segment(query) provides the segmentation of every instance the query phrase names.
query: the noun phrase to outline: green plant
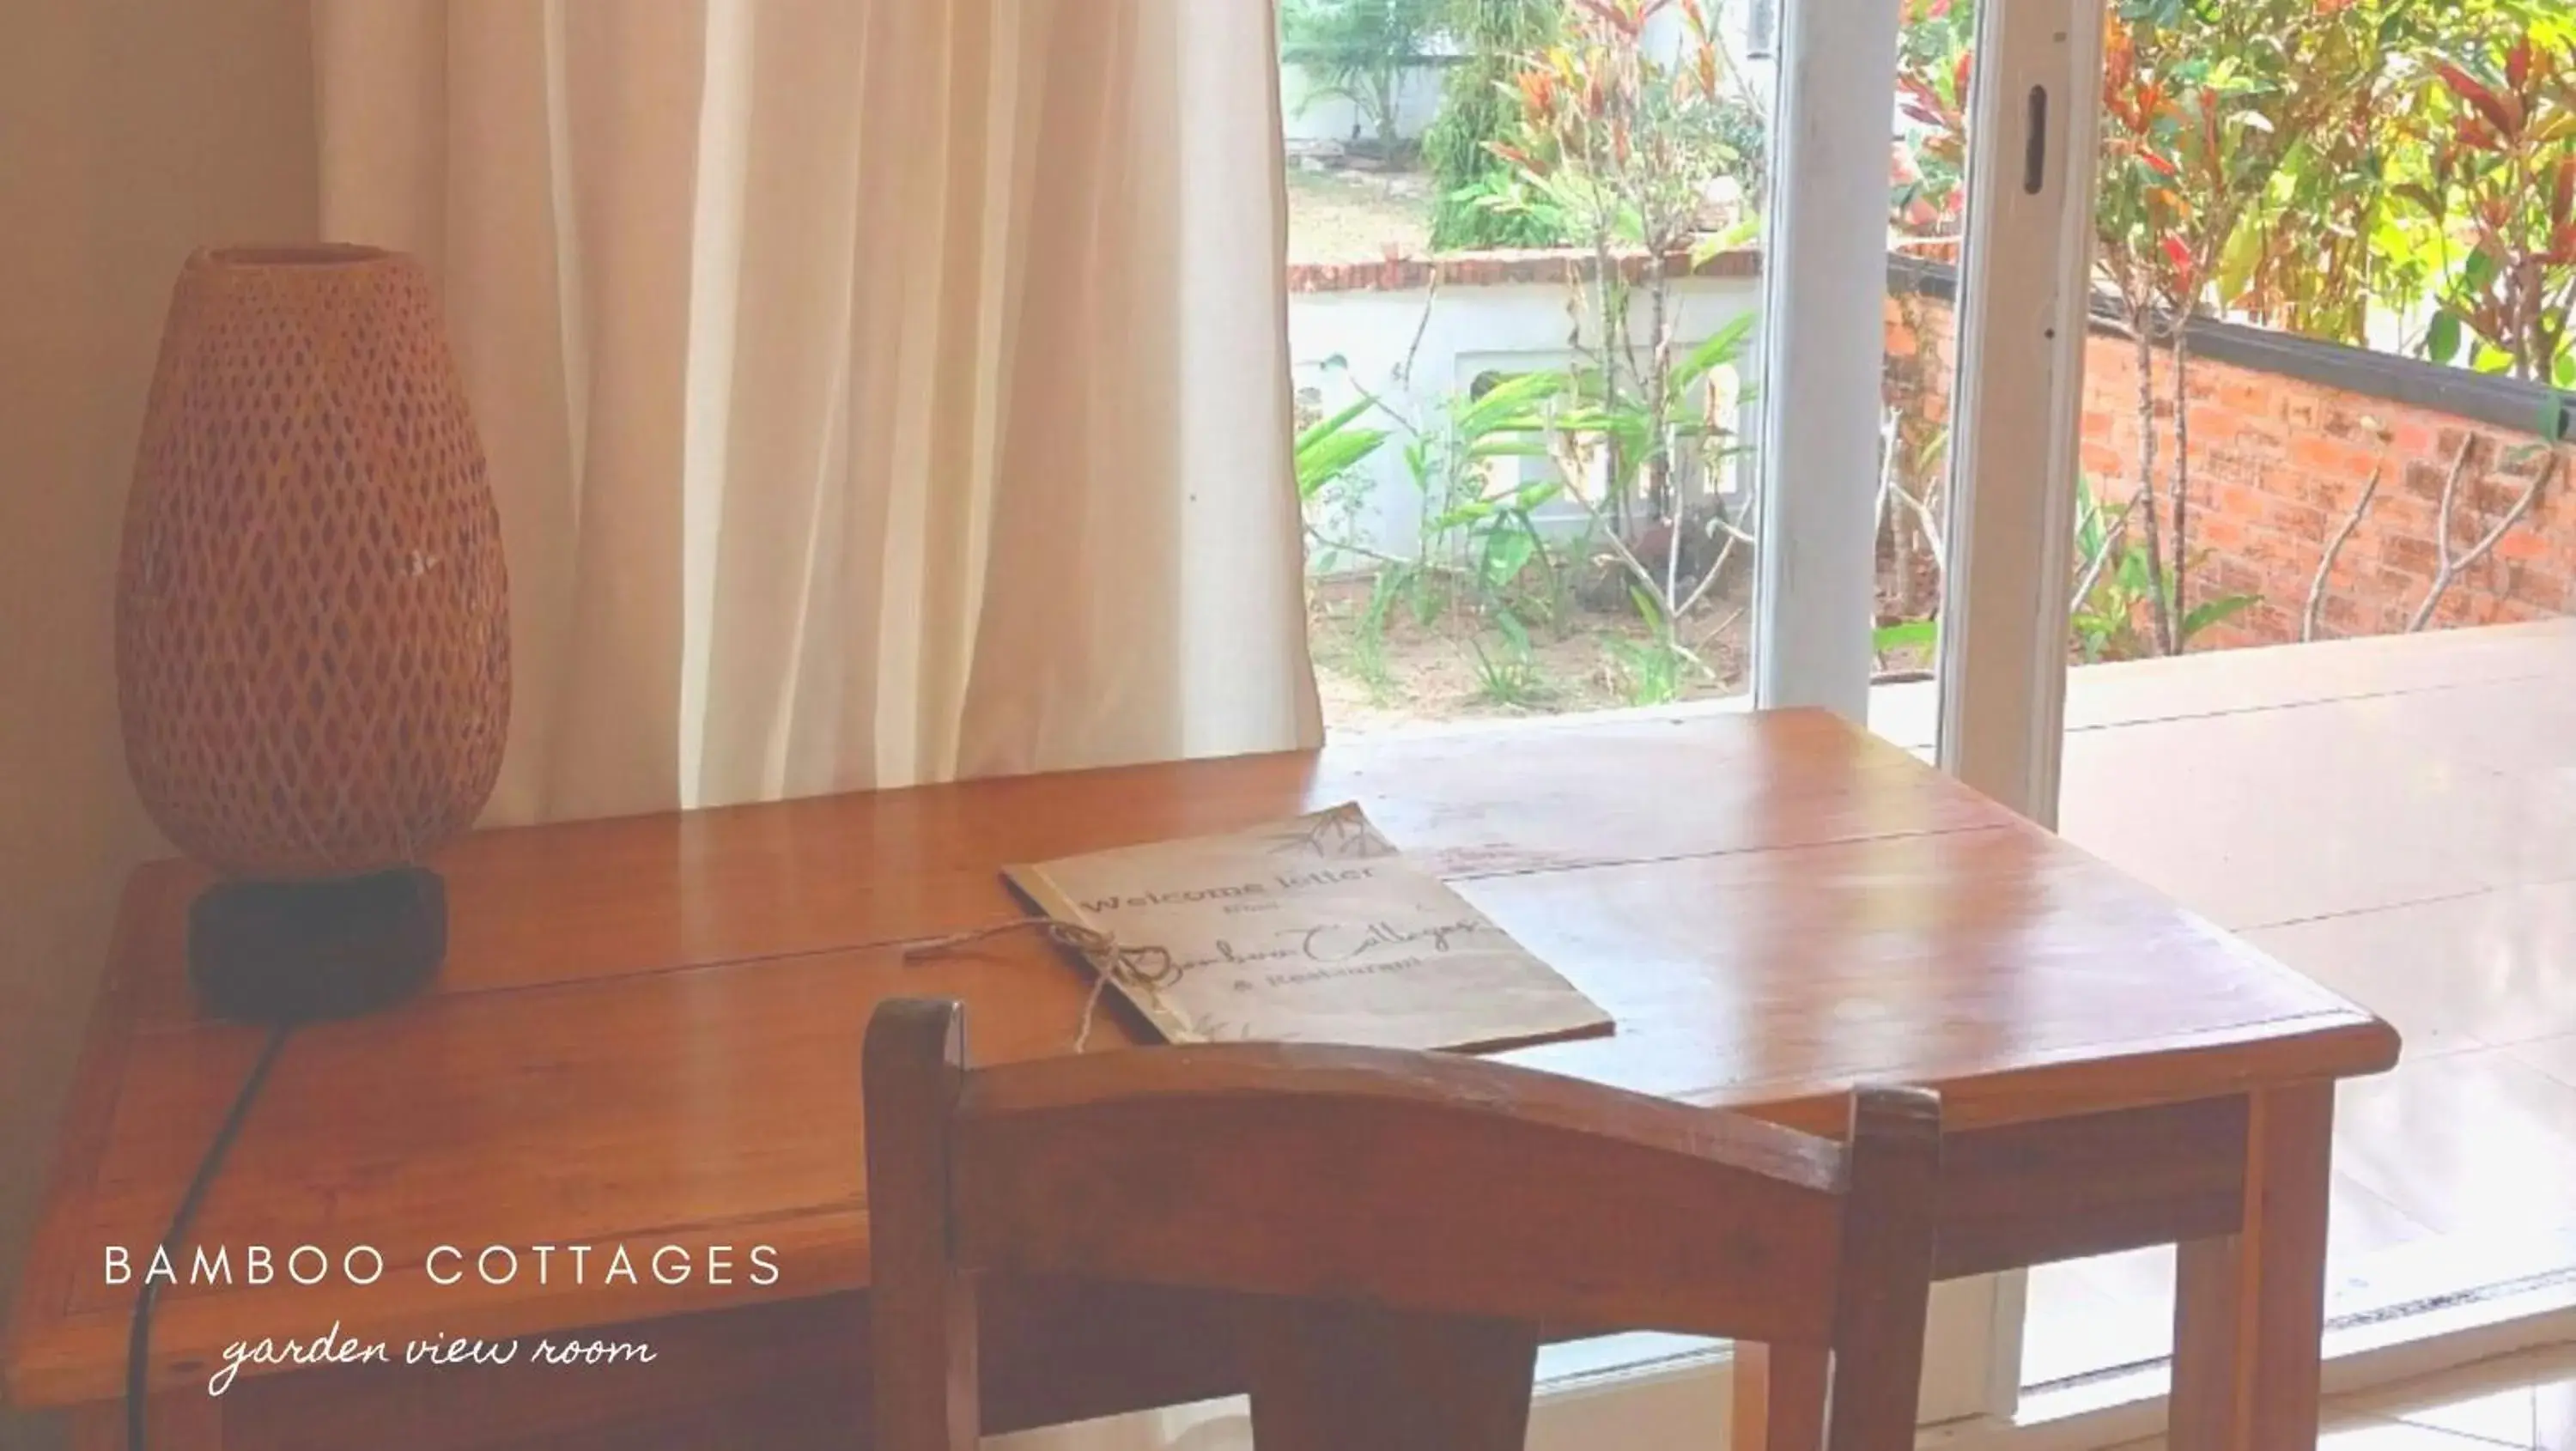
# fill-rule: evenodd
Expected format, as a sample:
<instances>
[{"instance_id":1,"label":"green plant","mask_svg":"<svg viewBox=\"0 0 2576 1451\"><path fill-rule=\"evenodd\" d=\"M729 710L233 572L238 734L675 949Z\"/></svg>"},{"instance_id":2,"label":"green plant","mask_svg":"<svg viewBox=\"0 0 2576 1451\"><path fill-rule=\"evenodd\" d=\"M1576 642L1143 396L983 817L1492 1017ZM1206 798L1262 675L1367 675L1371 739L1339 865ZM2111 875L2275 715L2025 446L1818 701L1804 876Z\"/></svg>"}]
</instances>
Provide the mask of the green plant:
<instances>
[{"instance_id":1,"label":"green plant","mask_svg":"<svg viewBox=\"0 0 2576 1451\"><path fill-rule=\"evenodd\" d=\"M1282 59L1308 69L1319 82L1309 97L1335 96L1347 99L1359 111L1381 155L1394 155L1401 146L1397 129L1401 88L1405 72L1420 62L1438 23L1442 0L1285 0L1280 11Z\"/></svg>"},{"instance_id":2,"label":"green plant","mask_svg":"<svg viewBox=\"0 0 2576 1451\"><path fill-rule=\"evenodd\" d=\"M1678 627L1720 581L1760 510L1749 501L1734 518L1718 504L1712 482L1741 442L1720 425L1712 379L1738 358L1755 319L1744 315L1696 347L1681 346L1672 288L1683 255L1693 263L1759 235L1765 141L1761 107L1700 6L1671 0L1586 0L1570 12L1561 42L1526 57L1513 83L1521 112L1516 136L1491 148L1513 168L1508 184L1485 204L1559 220L1593 254L1587 305L1576 308L1575 359L1533 421L1560 476L1598 485L1569 491L1651 639L1618 653L1632 695L1667 699L1698 661L1678 645ZM1649 29L1678 16L1678 48L1648 44ZM1631 249L1647 254L1642 275L1633 275L1615 259Z\"/></svg>"},{"instance_id":3,"label":"green plant","mask_svg":"<svg viewBox=\"0 0 2576 1451\"><path fill-rule=\"evenodd\" d=\"M1512 135L1489 148L1512 167L1524 188L1566 218L1580 241L1603 251L1623 244L1668 257L1705 231L1712 184L1731 179L1740 189L1739 215L1751 214L1758 202L1763 133L1760 109L1700 6L1669 0L1581 0L1560 42L1524 56L1514 82L1520 113ZM1676 56L1666 60L1648 41L1649 30L1668 13L1681 16L1684 36Z\"/></svg>"},{"instance_id":4,"label":"green plant","mask_svg":"<svg viewBox=\"0 0 2576 1451\"><path fill-rule=\"evenodd\" d=\"M1546 49L1562 31L1565 0L1447 0L1445 28L1467 52L1445 77L1441 108L1423 137L1423 156L1431 171L1434 191L1431 246L1440 251L1564 245L1572 236L1563 219L1541 207L1512 205L1510 164L1492 150L1493 143L1510 139L1521 113L1512 81L1525 56Z\"/></svg>"},{"instance_id":5,"label":"green plant","mask_svg":"<svg viewBox=\"0 0 2576 1451\"><path fill-rule=\"evenodd\" d=\"M1550 198L1532 193L1517 176L1498 166L1473 177L1456 187L1442 190L1434 201L1432 245L1435 250L1468 250L1510 248L1558 248L1575 240L1573 226Z\"/></svg>"},{"instance_id":6,"label":"green plant","mask_svg":"<svg viewBox=\"0 0 2576 1451\"><path fill-rule=\"evenodd\" d=\"M2075 653L2084 663L2135 658L2154 653L2153 637L2140 632L2137 622L2141 607L2152 591L2152 577L2144 549L2127 541L2105 517L2091 487L2080 485L2076 540L2079 580L2069 615Z\"/></svg>"},{"instance_id":7,"label":"green plant","mask_svg":"<svg viewBox=\"0 0 2576 1451\"><path fill-rule=\"evenodd\" d=\"M1474 657L1478 696L1491 703L1512 708L1532 708L1546 703L1555 694L1537 663L1531 641L1524 626L1506 611L1493 617L1502 641L1490 651L1483 640L1470 638L1469 647Z\"/></svg>"},{"instance_id":8,"label":"green plant","mask_svg":"<svg viewBox=\"0 0 2576 1451\"><path fill-rule=\"evenodd\" d=\"M2343 7L2328 17L2324 34L2338 46L2308 53L2307 65L2323 67L2334 91L2304 78L2298 84L2321 97L2301 132L2282 147L2268 188L2249 203L2243 222L2226 238L2211 262L2212 304L2306 337L2368 348L2373 315L2410 308L2422 298L2439 271L2434 229L2396 203L2400 186L2421 176L2423 149L2415 125L2427 55L2475 15L2519 0L2372 0Z\"/></svg>"},{"instance_id":9,"label":"green plant","mask_svg":"<svg viewBox=\"0 0 2576 1451\"><path fill-rule=\"evenodd\" d=\"M2402 189L2446 234L2457 233L2466 250L2442 278L2438 309L2426 333L2426 351L2438 361L2454 361L2471 338L2473 365L2564 388L2576 388L2576 349L2570 349L2570 313L2576 309L2576 22L2562 14L2509 28L2500 25L2454 43L2435 65L2436 79L2425 86L2424 131L2429 149L2427 181Z\"/></svg>"},{"instance_id":10,"label":"green plant","mask_svg":"<svg viewBox=\"0 0 2576 1451\"><path fill-rule=\"evenodd\" d=\"M1332 571L1346 560L1369 552L1347 542L1371 481L1361 468L1389 441L1389 431L1365 421L1379 406L1375 397L1364 394L1358 400L1301 428L1293 441L1292 463L1313 560L1317 569Z\"/></svg>"},{"instance_id":11,"label":"green plant","mask_svg":"<svg viewBox=\"0 0 2576 1451\"><path fill-rule=\"evenodd\" d=\"M2162 582L2146 602L2157 653L2181 653L2194 632L2185 561L2193 557L2188 320L2197 313L2238 308L2255 273L2220 265L2296 167L2317 160L2316 138L2359 97L2372 95L2390 59L2378 36L2385 20L2413 0L2237 0L2221 5L2175 0L2122 0L2108 33L2101 180L2096 200L2097 255L2139 349L2140 507L2121 516L2143 539L2148 577ZM2156 472L2154 357L2160 341L2169 359L2174 435L2166 486ZM2365 307L2368 295L2357 274L2324 274L2319 281L2341 292L2302 300L2311 309Z\"/></svg>"},{"instance_id":12,"label":"green plant","mask_svg":"<svg viewBox=\"0 0 2576 1451\"><path fill-rule=\"evenodd\" d=\"M1625 575L1631 597L1652 602L1639 613L1649 626L1686 617L1718 583L1737 546L1752 543L1751 531L1713 507L1691 507L1680 485L1686 473L1708 482L1744 447L1742 440L1717 419L1714 379L1739 359L1756 318L1742 313L1695 346L1676 355L1668 335L1631 390L1619 389L1616 363L1598 361L1566 371L1537 421L1561 476L1606 479L1606 501L1575 491L1613 565ZM1637 513L1645 515L1645 528L1634 527Z\"/></svg>"},{"instance_id":13,"label":"green plant","mask_svg":"<svg viewBox=\"0 0 2576 1451\"><path fill-rule=\"evenodd\" d=\"M2123 531L2120 518L2106 519L2090 483L2080 483L2075 541L2078 581L2069 613L2073 650L2084 663L2137 658L2164 652L2151 627L2140 625L2159 606L2174 611L2178 576L2173 566L2157 560L2149 548ZM2186 647L2192 637L2260 603L2260 596L2235 594L2207 600L2178 614L2179 648Z\"/></svg>"},{"instance_id":14,"label":"green plant","mask_svg":"<svg viewBox=\"0 0 2576 1451\"><path fill-rule=\"evenodd\" d=\"M1878 626L1873 632L1872 643L1874 654L1880 657L1880 668L1886 667L1886 657L1899 651L1917 655L1926 655L1938 646L1938 621L1932 618L1915 618L1902 620Z\"/></svg>"},{"instance_id":15,"label":"green plant","mask_svg":"<svg viewBox=\"0 0 2576 1451\"><path fill-rule=\"evenodd\" d=\"M1592 253L1588 292L1575 307L1574 364L1560 373L1530 422L1562 478L1598 486L1567 489L1649 628L1663 642L1720 579L1735 547L1753 535L1718 506L1712 490L1698 503L1687 485L1705 485L1737 442L1716 421L1707 380L1736 357L1753 322L1747 315L1694 349L1679 346L1673 263L1685 253L1695 262L1757 234L1762 142L1759 110L1701 6L1672 0L1584 0L1570 11L1559 43L1525 56L1512 84L1521 110L1515 135L1490 147L1513 171L1493 205L1560 218ZM1650 28L1677 15L1682 43L1669 53L1647 41ZM1727 179L1736 185L1732 219L1712 215L1711 197ZM1617 257L1634 248L1647 256L1636 281Z\"/></svg>"},{"instance_id":16,"label":"green plant","mask_svg":"<svg viewBox=\"0 0 2576 1451\"><path fill-rule=\"evenodd\" d=\"M1629 705L1650 706L1671 703L1679 699L1683 688L1686 657L1661 639L1640 640L1614 636L1604 641L1612 673Z\"/></svg>"},{"instance_id":17,"label":"green plant","mask_svg":"<svg viewBox=\"0 0 2576 1451\"><path fill-rule=\"evenodd\" d=\"M1584 0L1560 44L1527 58L1515 81L1522 112L1516 137L1491 148L1516 170L1512 194L1565 219L1593 255L1588 336L1576 341L1601 406L1614 411L1632 397L1648 407L1641 452L1619 452L1609 468L1611 514L1623 528L1630 524L1633 485L1667 503L1671 459L1662 446L1674 347L1671 261L1686 250L1696 258L1757 232L1746 204L1725 225L1712 225L1709 196L1717 181L1751 174L1739 112L1747 105L1732 65L1699 7L1666 0ZM1632 247L1648 255L1643 285L1648 314L1641 336L1631 317L1631 288L1614 255ZM1646 42L1650 26L1677 10L1686 36L1677 54L1668 60Z\"/></svg>"},{"instance_id":18,"label":"green plant","mask_svg":"<svg viewBox=\"0 0 2576 1451\"><path fill-rule=\"evenodd\" d=\"M1500 437L1486 447L1486 456L1545 457L1555 464L1556 477L1526 488L1506 506L1524 520L1540 505L1565 500L1583 509L1590 527L1582 542L1598 542L1639 606L1640 620L1653 629L1688 615L1716 584L1736 545L1750 542L1749 534L1714 511L1693 514L1680 508L1669 471L1685 462L1710 477L1744 447L1741 440L1714 418L1711 379L1739 358L1756 319L1743 313L1676 358L1667 350L1647 376L1658 393L1652 398L1616 388L1613 368L1588 362L1570 368L1521 375L1486 401L1509 410L1490 419ZM1641 496L1654 507L1653 525L1631 543L1620 503ZM1567 479L1607 479L1607 500L1565 485ZM1652 482L1659 471L1666 481L1659 491Z\"/></svg>"},{"instance_id":19,"label":"green plant","mask_svg":"<svg viewBox=\"0 0 2576 1451\"><path fill-rule=\"evenodd\" d=\"M1561 622L1569 611L1564 542L1551 538L1538 515L1565 493L1561 479L1498 480L1492 466L1498 460L1545 457L1545 448L1535 435L1534 409L1563 389L1562 375L1544 372L1499 378L1442 401L1432 418L1414 419L1365 388L1355 409L1373 409L1390 427L1361 429L1351 409L1306 429L1312 447L1301 447L1301 482L1308 471L1361 481L1355 465L1401 435L1403 473L1416 493L1420 523L1413 557L1392 557L1309 522L1310 535L1320 556L1374 562L1419 623L1427 627L1451 602L1464 601L1481 617L1524 613L1534 621Z\"/></svg>"},{"instance_id":20,"label":"green plant","mask_svg":"<svg viewBox=\"0 0 2576 1451\"><path fill-rule=\"evenodd\" d=\"M1389 443L1400 443L1404 474L1419 497L1420 540L1412 557L1392 557L1308 522L1318 557L1368 560L1378 571L1368 606L1353 626L1341 664L1378 694L1388 691L1384 640L1393 611L1406 608L1425 629L1455 608L1463 647L1475 660L1478 695L1500 705L1530 706L1553 696L1529 642L1533 628L1567 629L1574 615L1574 564L1603 542L1605 522L1596 502L1567 486L1600 450L1615 447L1636 458L1656 447L1713 463L1730 455L1738 443L1700 409L1668 406L1663 439L1652 436L1654 410L1631 394L1611 406L1593 373L1573 368L1486 377L1419 420L1363 387L1358 401L1309 424L1298 436L1298 478L1312 505L1348 482L1353 500L1373 482L1358 467ZM1718 570L1676 574L1668 548L1662 573L1616 544L1625 593L1649 637L1611 647L1617 674L1638 704L1677 698L1690 676L1708 669L1679 639L1678 622L1708 591ZM1740 318L1672 361L1665 378L1677 401L1695 399L1714 371L1740 356L1752 319ZM1567 500L1581 501L1578 528L1566 528ZM1517 467L1533 460L1552 464L1552 470L1530 476ZM1728 535L1719 549L1719 565L1736 540Z\"/></svg>"},{"instance_id":21,"label":"green plant","mask_svg":"<svg viewBox=\"0 0 2576 1451\"><path fill-rule=\"evenodd\" d=\"M1424 547L1452 564L1451 574L1472 587L1482 612L1510 617L1514 595L1524 593L1524 581L1535 572L1538 598L1534 611L1543 621L1560 622L1566 617L1566 568L1539 520L1539 512L1566 495L1564 482L1556 478L1497 482L1489 468L1495 461L1542 456L1542 448L1527 435L1531 411L1561 388L1559 374L1536 372L1497 379L1446 402L1437 469L1414 474L1424 497Z\"/></svg>"},{"instance_id":22,"label":"green plant","mask_svg":"<svg viewBox=\"0 0 2576 1451\"><path fill-rule=\"evenodd\" d=\"M1713 674L1699 656L1681 641L1678 619L1665 611L1658 597L1632 584L1628 595L1635 614L1650 634L1643 640L1614 636L1605 642L1615 677L1620 681L1630 704L1642 706L1669 703L1678 699L1688 678Z\"/></svg>"},{"instance_id":23,"label":"green plant","mask_svg":"<svg viewBox=\"0 0 2576 1451\"><path fill-rule=\"evenodd\" d=\"M1963 234L1968 106L1975 30L1973 4L1948 0L1906 0L1900 37L1899 108L1909 125L1900 132L1892 202L1897 227L1911 237L1948 240Z\"/></svg>"},{"instance_id":24,"label":"green plant","mask_svg":"<svg viewBox=\"0 0 2576 1451\"><path fill-rule=\"evenodd\" d=\"M1375 398L1364 397L1299 431L1293 446L1294 472L1301 500L1312 501L1329 486L1342 481L1383 446L1389 436L1387 429L1363 425L1361 421L1378 408Z\"/></svg>"},{"instance_id":25,"label":"green plant","mask_svg":"<svg viewBox=\"0 0 2576 1451\"><path fill-rule=\"evenodd\" d=\"M1373 703L1384 705L1396 692L1386 655L1388 620L1403 591L1397 575L1383 570L1372 579L1370 594L1349 636L1348 661L1352 672L1367 688Z\"/></svg>"}]
</instances>

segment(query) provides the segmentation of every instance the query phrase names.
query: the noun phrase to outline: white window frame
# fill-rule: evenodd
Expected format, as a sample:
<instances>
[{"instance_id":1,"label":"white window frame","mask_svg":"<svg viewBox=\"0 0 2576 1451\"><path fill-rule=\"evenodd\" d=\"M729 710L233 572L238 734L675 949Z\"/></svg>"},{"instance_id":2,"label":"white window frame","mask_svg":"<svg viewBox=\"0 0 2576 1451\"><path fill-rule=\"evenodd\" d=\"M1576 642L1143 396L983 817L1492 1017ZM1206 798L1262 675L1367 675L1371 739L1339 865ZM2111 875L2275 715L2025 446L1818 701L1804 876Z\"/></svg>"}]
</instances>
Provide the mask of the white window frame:
<instances>
[{"instance_id":1,"label":"white window frame","mask_svg":"<svg viewBox=\"0 0 2576 1451\"><path fill-rule=\"evenodd\" d=\"M2032 89L2044 92L2048 114L2036 190L2025 184L2025 157L1998 155L2004 146L1979 146L1971 176L1951 457L1951 505L1944 548L1949 570L1939 655L1941 701L1936 757L1945 770L2044 826L2056 825L2085 341L2088 329L2103 33L2101 0L1989 0L1981 28L1972 135L2027 138Z\"/></svg>"},{"instance_id":2,"label":"white window frame","mask_svg":"<svg viewBox=\"0 0 2576 1451\"><path fill-rule=\"evenodd\" d=\"M2089 284L2102 25L2102 0L1984 0L1977 39L1964 250L1959 293L1936 759L1943 768L2046 826L2055 823L2065 681L2066 598ZM1885 326L1888 114L1894 91L1900 0L1791 0L1784 22L1773 175L1781 178L1766 246L1765 478L1754 669L1756 706L1820 705L1864 724L1874 663L1875 502ZM2019 1272L1938 1287L1922 1403L1926 1422L2008 1423L2018 1404L2025 1279Z\"/></svg>"},{"instance_id":3,"label":"white window frame","mask_svg":"<svg viewBox=\"0 0 2576 1451\"><path fill-rule=\"evenodd\" d=\"M1874 514L1884 345L1890 157L1902 0L1787 0L1780 18L1780 55L1772 132L1770 219L1764 243L1763 481L1754 655L1755 707L1821 706L1863 723L1873 662Z\"/></svg>"}]
</instances>

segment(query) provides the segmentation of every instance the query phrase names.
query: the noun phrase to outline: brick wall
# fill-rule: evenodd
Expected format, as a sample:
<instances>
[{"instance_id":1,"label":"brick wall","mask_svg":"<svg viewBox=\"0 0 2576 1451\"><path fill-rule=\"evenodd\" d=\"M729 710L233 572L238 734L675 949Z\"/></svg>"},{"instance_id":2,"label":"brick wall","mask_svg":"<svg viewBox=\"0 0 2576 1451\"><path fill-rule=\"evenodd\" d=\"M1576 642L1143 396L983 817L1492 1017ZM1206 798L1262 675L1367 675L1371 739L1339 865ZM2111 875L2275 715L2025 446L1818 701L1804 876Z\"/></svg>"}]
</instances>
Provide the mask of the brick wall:
<instances>
[{"instance_id":1,"label":"brick wall","mask_svg":"<svg viewBox=\"0 0 2576 1451\"><path fill-rule=\"evenodd\" d=\"M2297 641L2311 585L2330 537L2348 519L2374 468L2382 475L2370 509L2340 548L2320 602L2319 638L2400 632L2429 590L2438 566L2434 527L2444 482L2465 440L2475 439L2453 512L2454 554L2464 554L2512 507L2543 463L2534 438L2434 411L2197 356L2189 362L2191 597L2252 594L2262 601L2194 638L2194 649ZM2431 623L2437 627L2553 618L2576 608L2576 458L2564 458L2531 512L2502 538L2486 562L2459 574ZM2130 339L2097 333L2088 344L2081 466L2113 511L2134 495L2141 447L2138 352ZM1947 401L1952 321L1946 304L1919 296L1889 302L1890 392ZM2160 489L2169 491L2176 436L2170 358L2160 350L2153 370Z\"/></svg>"}]
</instances>

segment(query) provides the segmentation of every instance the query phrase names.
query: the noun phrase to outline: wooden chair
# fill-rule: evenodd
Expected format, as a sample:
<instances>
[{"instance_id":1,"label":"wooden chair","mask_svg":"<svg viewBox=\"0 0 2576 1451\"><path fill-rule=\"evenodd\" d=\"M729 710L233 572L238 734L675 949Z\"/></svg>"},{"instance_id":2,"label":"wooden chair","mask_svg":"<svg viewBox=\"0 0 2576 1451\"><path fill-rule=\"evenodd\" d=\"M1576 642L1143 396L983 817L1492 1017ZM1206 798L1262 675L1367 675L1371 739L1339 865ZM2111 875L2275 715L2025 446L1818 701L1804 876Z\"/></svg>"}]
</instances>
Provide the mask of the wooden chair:
<instances>
[{"instance_id":1,"label":"wooden chair","mask_svg":"<svg viewBox=\"0 0 2576 1451\"><path fill-rule=\"evenodd\" d=\"M978 1438L977 1282L982 1273L1062 1275L1243 1294L1237 1350L1261 1451L1498 1451L1523 1445L1541 1335L1658 1328L1831 1352L1827 1451L1911 1451L1930 1276L1940 1105L1930 1092L1868 1088L1854 1094L1848 1146L1733 1116L1465 1057L1314 1046L1164 1047L968 1070L960 1004L888 1001L869 1024L864 1065L871 1235L875 1442L880 1451L972 1451Z\"/></svg>"}]
</instances>

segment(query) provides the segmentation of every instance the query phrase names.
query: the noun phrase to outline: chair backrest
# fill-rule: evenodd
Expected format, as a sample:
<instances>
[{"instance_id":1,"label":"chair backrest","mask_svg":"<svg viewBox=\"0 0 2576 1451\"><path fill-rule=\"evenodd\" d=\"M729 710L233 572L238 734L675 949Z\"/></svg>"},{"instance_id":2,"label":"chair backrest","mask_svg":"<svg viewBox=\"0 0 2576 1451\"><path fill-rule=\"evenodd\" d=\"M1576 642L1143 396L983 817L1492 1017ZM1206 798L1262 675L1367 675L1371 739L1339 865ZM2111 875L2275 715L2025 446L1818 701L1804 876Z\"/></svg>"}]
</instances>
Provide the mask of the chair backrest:
<instances>
[{"instance_id":1,"label":"chair backrest","mask_svg":"<svg viewBox=\"0 0 2576 1451\"><path fill-rule=\"evenodd\" d=\"M1299 1045L1169 1047L967 1069L961 1005L907 999L882 1005L866 1035L865 1082L877 1445L884 1451L964 1451L977 1443L975 1276L985 1272L1067 1276L1248 1294L1237 1350L1262 1451L1383 1446L1518 1447L1526 1427L1533 1357L1541 1336L1653 1328L1828 1350L1834 1355L1827 1451L1905 1451L1912 1446L1931 1260L1940 1101L1919 1089L1863 1089L1853 1096L1850 1140L1842 1145L1745 1118L1458 1056Z\"/></svg>"}]
</instances>

